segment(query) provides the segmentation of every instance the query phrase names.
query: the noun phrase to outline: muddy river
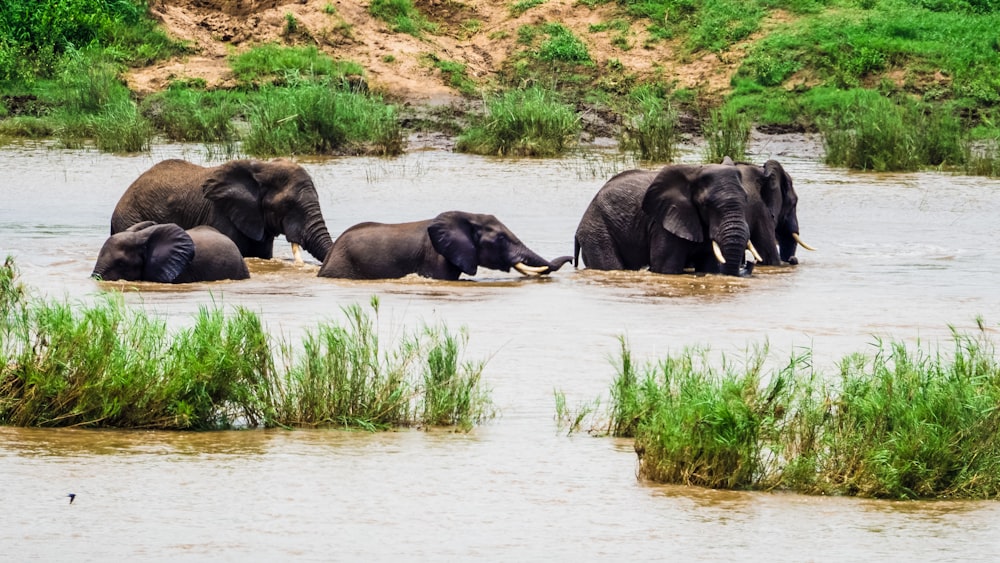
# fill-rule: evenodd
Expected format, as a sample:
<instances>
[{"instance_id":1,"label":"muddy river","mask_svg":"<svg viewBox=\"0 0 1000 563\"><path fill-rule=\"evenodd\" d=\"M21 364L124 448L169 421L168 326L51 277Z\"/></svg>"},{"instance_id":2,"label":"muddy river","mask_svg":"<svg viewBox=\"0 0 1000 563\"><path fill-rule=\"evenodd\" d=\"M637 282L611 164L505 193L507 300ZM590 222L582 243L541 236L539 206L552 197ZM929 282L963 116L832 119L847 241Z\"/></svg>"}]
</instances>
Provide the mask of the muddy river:
<instances>
[{"instance_id":1,"label":"muddy river","mask_svg":"<svg viewBox=\"0 0 1000 563\"><path fill-rule=\"evenodd\" d=\"M562 270L543 280L481 269L475 281L352 282L316 278L317 263L295 266L286 240L276 240L276 261L251 261L251 280L175 287L141 284L126 300L182 326L202 304L244 305L260 313L272 332L292 340L319 322L342 319L341 306L381 298L380 326L401 329L439 321L468 331L467 359L488 359L484 375L502 416L468 434L416 431L380 433L298 430L179 433L0 428L0 560L442 560L674 560L725 561L994 560L1000 543L1000 505L993 502L899 502L719 491L655 485L636 480L636 458L629 441L567 434L556 427L553 390L562 390L572 406L607 393L620 334L626 336L636 358L649 361L697 344L729 355L766 342L778 359L810 347L818 370L831 370L843 355L868 349L877 337L948 346L949 325L971 331L980 315L992 329L1000 322L1000 247L990 245L997 232L1000 181L930 172L899 174L855 173L822 165L815 145L791 138L756 143L754 161L777 158L796 181L802 237L818 251L799 250L800 266L757 269L749 279ZM572 237L582 212L604 180L628 164L618 156L593 152L557 160L499 160L437 151L413 152L397 159L353 158L301 162L314 178L332 236L360 221L398 222L428 218L450 209L493 213L533 249L548 258L572 253ZM175 156L206 163L205 148L195 145L159 146L144 156L120 156L31 145L0 148L0 253L14 255L25 281L48 296L88 301L104 289L87 277L108 231L112 208L131 181L157 161ZM692 148L682 160L696 163L701 155Z\"/></svg>"}]
</instances>

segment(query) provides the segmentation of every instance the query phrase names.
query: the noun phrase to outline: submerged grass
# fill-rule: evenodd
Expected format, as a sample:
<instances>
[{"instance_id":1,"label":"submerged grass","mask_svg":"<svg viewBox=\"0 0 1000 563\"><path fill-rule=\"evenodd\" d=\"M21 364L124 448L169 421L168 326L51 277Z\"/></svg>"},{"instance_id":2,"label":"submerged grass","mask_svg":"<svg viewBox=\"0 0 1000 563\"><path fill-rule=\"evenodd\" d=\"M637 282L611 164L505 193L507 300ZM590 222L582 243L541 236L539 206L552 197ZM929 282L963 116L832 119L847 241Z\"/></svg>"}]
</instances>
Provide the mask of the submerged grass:
<instances>
[{"instance_id":1,"label":"submerged grass","mask_svg":"<svg viewBox=\"0 0 1000 563\"><path fill-rule=\"evenodd\" d=\"M14 263L9 257L0 269L0 424L27 426L66 426L183 429L288 426L336 426L373 429L418 425L451 426L467 429L495 414L481 379L483 362L460 362L464 336L455 336L439 325L405 336L394 348L381 345L377 325L377 300L373 300L374 317L358 306L346 307L347 321L345 325L326 323L306 335L302 352L294 352L287 343L274 341L256 314L241 307L227 316L220 307L201 307L191 327L170 333L163 321L127 306L116 292L88 306L35 298L18 280Z\"/></svg>"},{"instance_id":2,"label":"submerged grass","mask_svg":"<svg viewBox=\"0 0 1000 563\"><path fill-rule=\"evenodd\" d=\"M740 489L787 489L808 493L890 498L1000 498L1000 442L995 434L1000 420L1000 362L980 320L980 332L971 335L953 331L954 350L950 353L877 340L874 354L855 354L842 359L837 377L822 377L813 370L809 351L793 356L786 364L767 370L767 348L752 350L742 362L713 362L705 349L692 349L638 369L623 339L617 377L611 389L608 430L613 435L634 437L642 476L654 481Z\"/></svg>"}]
</instances>

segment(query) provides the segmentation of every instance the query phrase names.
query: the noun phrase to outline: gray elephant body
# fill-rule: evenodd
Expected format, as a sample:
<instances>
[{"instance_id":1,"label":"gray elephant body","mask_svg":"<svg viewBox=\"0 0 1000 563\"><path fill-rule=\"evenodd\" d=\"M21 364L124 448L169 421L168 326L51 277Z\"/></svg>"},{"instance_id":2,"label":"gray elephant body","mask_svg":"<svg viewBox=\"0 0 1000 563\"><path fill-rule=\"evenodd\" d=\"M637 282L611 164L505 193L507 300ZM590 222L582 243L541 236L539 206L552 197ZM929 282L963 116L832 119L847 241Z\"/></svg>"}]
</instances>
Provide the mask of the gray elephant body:
<instances>
[{"instance_id":1,"label":"gray elephant body","mask_svg":"<svg viewBox=\"0 0 1000 563\"><path fill-rule=\"evenodd\" d=\"M792 178L776 160L769 160L762 166L741 162L737 163L726 157L722 163L735 166L740 173L743 186L747 192L749 200L747 219L751 232L751 241L761 258L760 262L765 265L779 265L784 261L794 265L798 263L796 255L799 226L797 216L797 207L798 197L794 189Z\"/></svg>"},{"instance_id":2,"label":"gray elephant body","mask_svg":"<svg viewBox=\"0 0 1000 563\"><path fill-rule=\"evenodd\" d=\"M291 243L300 245L321 262L332 245L319 205L317 192L308 173L294 162L283 159L269 161L245 160L231 161L215 167L205 167L181 160L172 159L160 162L144 173L130 185L117 204L111 219L111 234L118 233L139 222L174 223L186 230L203 224L211 226L232 240L244 257L273 258L273 239L282 233Z\"/></svg>"},{"instance_id":3,"label":"gray elephant body","mask_svg":"<svg viewBox=\"0 0 1000 563\"><path fill-rule=\"evenodd\" d=\"M186 231L176 224L156 224L147 220L108 237L100 252L92 276L108 281L124 280L133 281L150 281L164 283L184 283L230 279L236 280L249 278L248 268L235 243L212 227L199 226Z\"/></svg>"},{"instance_id":4,"label":"gray elephant body","mask_svg":"<svg viewBox=\"0 0 1000 563\"><path fill-rule=\"evenodd\" d=\"M556 270L572 258L567 256L550 262L530 250L504 225L492 215L451 211L440 214L435 219L396 224L366 222L352 226L339 236L327 256L318 274L322 277L361 279L392 279L414 274L433 279L456 280L464 273L471 276L476 274L479 266L504 271L513 267L525 272L519 264L529 266L531 273L545 274Z\"/></svg>"},{"instance_id":5,"label":"gray elephant body","mask_svg":"<svg viewBox=\"0 0 1000 563\"><path fill-rule=\"evenodd\" d=\"M720 165L670 165L658 171L630 170L614 176L600 189L586 210L576 231L574 257L581 257L588 268L607 270L622 269L637 270L647 266L655 273L678 274L691 267L698 272L747 275L753 264L745 264L744 255L749 239L749 229L745 217L748 201L736 167ZM725 263L721 265L713 250L713 241L718 243Z\"/></svg>"}]
</instances>

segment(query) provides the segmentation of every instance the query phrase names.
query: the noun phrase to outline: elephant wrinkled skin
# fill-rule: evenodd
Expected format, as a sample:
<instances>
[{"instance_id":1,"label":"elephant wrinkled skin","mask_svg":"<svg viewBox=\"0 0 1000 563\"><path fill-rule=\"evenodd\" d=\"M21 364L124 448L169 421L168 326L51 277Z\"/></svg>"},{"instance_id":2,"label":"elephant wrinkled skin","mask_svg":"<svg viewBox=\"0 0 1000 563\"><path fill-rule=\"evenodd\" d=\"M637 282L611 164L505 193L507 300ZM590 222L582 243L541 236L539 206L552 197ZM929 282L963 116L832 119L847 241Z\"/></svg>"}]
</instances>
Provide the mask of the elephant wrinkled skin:
<instances>
[{"instance_id":1,"label":"elephant wrinkled skin","mask_svg":"<svg viewBox=\"0 0 1000 563\"><path fill-rule=\"evenodd\" d=\"M702 272L742 276L751 273L753 264L745 261L745 251L748 247L750 232L746 217L749 200L737 167L710 163L706 165L669 165L658 171L630 170L614 176L600 189L584 213L575 235L574 262L582 255L584 264L589 268L608 270L624 269L637 270L648 266L653 273L678 274L689 268Z\"/></svg>"},{"instance_id":2,"label":"elephant wrinkled skin","mask_svg":"<svg viewBox=\"0 0 1000 563\"><path fill-rule=\"evenodd\" d=\"M410 274L441 280L457 280L463 272L470 276L475 275L479 266L504 271L514 268L525 275L544 275L556 270L572 259L567 255L550 262L530 250L504 225L492 215L449 211L429 220L395 224L367 222L352 226L338 237L323 263L318 275L322 277L361 279L383 279L400 278Z\"/></svg>"},{"instance_id":3,"label":"elephant wrinkled skin","mask_svg":"<svg viewBox=\"0 0 1000 563\"><path fill-rule=\"evenodd\" d=\"M203 224L210 226L232 239L244 257L272 258L274 237L283 234L292 245L298 261L298 244L321 262L333 244L320 209L317 192L310 176L302 167L286 159L264 160L235 160L211 168L176 159L159 162L144 173L129 186L117 204L111 219L111 234L118 233L139 222L174 223L186 230Z\"/></svg>"},{"instance_id":4,"label":"elephant wrinkled skin","mask_svg":"<svg viewBox=\"0 0 1000 563\"><path fill-rule=\"evenodd\" d=\"M148 220L110 236L103 245L91 276L106 281L124 280L169 283L183 283L232 279L236 280L249 278L249 272L245 262L234 242L211 227L199 226L186 231L176 224L156 224Z\"/></svg>"}]
</instances>

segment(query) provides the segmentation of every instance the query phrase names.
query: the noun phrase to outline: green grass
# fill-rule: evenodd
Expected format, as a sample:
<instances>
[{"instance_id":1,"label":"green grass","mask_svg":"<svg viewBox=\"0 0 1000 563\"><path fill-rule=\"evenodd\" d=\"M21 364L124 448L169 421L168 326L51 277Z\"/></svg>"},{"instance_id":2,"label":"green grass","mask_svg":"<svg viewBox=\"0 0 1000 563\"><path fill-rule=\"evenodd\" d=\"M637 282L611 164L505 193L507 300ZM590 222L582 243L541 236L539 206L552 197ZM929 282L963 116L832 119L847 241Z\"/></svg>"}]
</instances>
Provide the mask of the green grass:
<instances>
[{"instance_id":1,"label":"green grass","mask_svg":"<svg viewBox=\"0 0 1000 563\"><path fill-rule=\"evenodd\" d=\"M142 108L143 114L147 116L158 131L162 132L169 140L181 142L234 142L239 136L234 122L243 115L248 95L238 91L224 90L207 91L202 88L179 84L143 99Z\"/></svg>"},{"instance_id":2,"label":"green grass","mask_svg":"<svg viewBox=\"0 0 1000 563\"><path fill-rule=\"evenodd\" d=\"M373 16L389 23L392 31L410 34L419 37L424 31L432 33L437 32L437 25L427 20L414 5L412 0L372 0L369 5L369 13Z\"/></svg>"},{"instance_id":3,"label":"green grass","mask_svg":"<svg viewBox=\"0 0 1000 563\"><path fill-rule=\"evenodd\" d=\"M318 51L315 46L299 47L287 47L271 43L258 46L230 58L230 65L237 80L245 86L256 87L267 84L282 85L296 84L320 79L334 83L349 83L365 76L364 68L358 63L351 61L338 61Z\"/></svg>"},{"instance_id":4,"label":"green grass","mask_svg":"<svg viewBox=\"0 0 1000 563\"><path fill-rule=\"evenodd\" d=\"M299 154L322 154L374 152L387 155L398 154L402 149L402 135L394 106L385 104L381 99L351 92L334 90L321 83L290 88L271 87L263 89L255 96L248 110L249 131L243 138L243 150L249 155L268 156Z\"/></svg>"},{"instance_id":5,"label":"green grass","mask_svg":"<svg viewBox=\"0 0 1000 563\"><path fill-rule=\"evenodd\" d=\"M805 493L903 499L920 498L1000 498L1000 445L995 436L1000 417L1000 366L994 345L980 319L980 332L965 334L954 331L952 351L919 343L915 346L876 339L871 353L849 355L841 360L837 374L819 374L812 368L810 351L796 353L785 363L771 360L766 346L748 351L743 359L711 356L707 348L690 348L652 364L637 366L623 338L608 413L607 431L613 435L633 437L639 458L639 475L652 481L737 489L785 489ZM557 412L566 412L565 405L557 401Z\"/></svg>"},{"instance_id":6,"label":"green grass","mask_svg":"<svg viewBox=\"0 0 1000 563\"><path fill-rule=\"evenodd\" d=\"M503 156L551 156L563 154L580 130L579 121L573 108L559 101L553 92L537 87L531 87L524 90L512 90L486 99L486 115L458 137L456 148L459 152Z\"/></svg>"},{"instance_id":7,"label":"green grass","mask_svg":"<svg viewBox=\"0 0 1000 563\"><path fill-rule=\"evenodd\" d=\"M373 297L371 314L356 305L345 307L346 323L323 323L305 335L301 351L271 337L258 315L239 306L227 315L220 307L201 307L189 327L170 331L162 320L126 305L121 294L115 291L89 305L37 298L20 282L14 262L8 257L0 271L0 424L48 427L65 426L202 430L241 427L300 427L333 426L376 430L402 426L448 426L466 430L496 415L481 378L483 362L461 361L466 336L452 334L443 325L407 332L397 341L382 342L378 328L378 302Z\"/></svg>"},{"instance_id":8,"label":"green grass","mask_svg":"<svg viewBox=\"0 0 1000 563\"><path fill-rule=\"evenodd\" d=\"M625 116L619 141L622 148L635 153L638 158L642 160L668 163L673 161L677 154L677 147L680 140L680 131L678 125L678 113L672 106L669 100L659 95L653 88L636 88L630 97L628 109L624 111Z\"/></svg>"},{"instance_id":9,"label":"green grass","mask_svg":"<svg viewBox=\"0 0 1000 563\"><path fill-rule=\"evenodd\" d=\"M475 81L468 76L466 65L453 61L441 59L433 54L426 54L425 59L431 65L439 70L450 86L467 96L475 95L478 91L478 87Z\"/></svg>"},{"instance_id":10,"label":"green grass","mask_svg":"<svg viewBox=\"0 0 1000 563\"><path fill-rule=\"evenodd\" d=\"M519 0L510 5L510 14L514 17L518 17L531 8L544 4L547 0Z\"/></svg>"},{"instance_id":11,"label":"green grass","mask_svg":"<svg viewBox=\"0 0 1000 563\"><path fill-rule=\"evenodd\" d=\"M820 122L826 151L825 158L827 164L874 171L915 170L925 166L939 166L962 167L970 155L965 148L970 142L960 121L949 113L946 107L932 107L905 99L893 100L870 91L856 90L853 96L839 104L838 110Z\"/></svg>"},{"instance_id":12,"label":"green grass","mask_svg":"<svg viewBox=\"0 0 1000 563\"><path fill-rule=\"evenodd\" d=\"M710 110L708 119L702 123L702 133L705 140L705 161L719 163L726 155L737 161L746 160L746 152L751 131L751 121L749 116L739 112L734 106L724 105L724 106Z\"/></svg>"}]
</instances>

